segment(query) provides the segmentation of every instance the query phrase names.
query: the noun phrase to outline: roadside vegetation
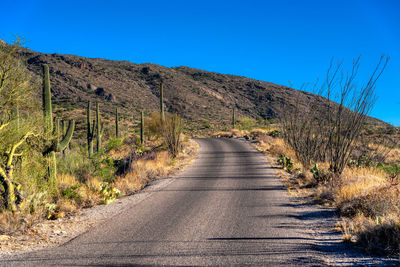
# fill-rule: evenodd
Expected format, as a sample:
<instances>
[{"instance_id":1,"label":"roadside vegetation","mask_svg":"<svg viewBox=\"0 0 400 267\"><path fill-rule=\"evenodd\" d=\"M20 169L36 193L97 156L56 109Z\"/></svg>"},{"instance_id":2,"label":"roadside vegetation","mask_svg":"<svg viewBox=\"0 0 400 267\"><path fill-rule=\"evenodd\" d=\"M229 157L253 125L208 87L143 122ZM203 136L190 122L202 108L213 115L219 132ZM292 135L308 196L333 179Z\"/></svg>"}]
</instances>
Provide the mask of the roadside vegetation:
<instances>
[{"instance_id":1,"label":"roadside vegetation","mask_svg":"<svg viewBox=\"0 0 400 267\"><path fill-rule=\"evenodd\" d=\"M44 219L52 220L72 215L81 209L100 204L108 204L114 201L120 196L132 194L140 190L149 182L159 177L167 175L181 166L183 160L195 154L195 146L183 132L183 120L178 116L164 113L162 96L160 103L161 112L142 113L142 120L128 120L126 114L119 114L117 107L114 114L102 114L99 102L93 107L89 101L86 111L72 109L67 112L52 103L50 82L51 66L43 65L43 76L37 78L33 77L18 57L19 41L12 45L0 45L0 138L0 235L11 235L16 232L24 230ZM74 116L78 114L85 116Z\"/></svg>"},{"instance_id":2,"label":"roadside vegetation","mask_svg":"<svg viewBox=\"0 0 400 267\"><path fill-rule=\"evenodd\" d=\"M356 79L359 66L359 59L354 61L351 71L345 76L341 63L335 66L331 64L326 83L319 87L315 85L314 89L321 97L318 101L325 101L325 109L317 109L313 108L316 103L310 103L308 111L295 105L282 107L285 115L279 123L271 124L266 127L253 119L253 123L236 121L236 128L229 131L215 133L214 136L223 137L242 137L253 140L257 148L271 157L276 165L282 168L282 176L290 193L307 198L313 203L331 206L336 209L342 221L334 228L343 233L343 241L353 243L365 249L368 253L378 255L400 255L400 186L399 182L400 168L400 130L390 125L382 126L368 124L366 119L375 102L374 90L376 82L386 66L388 58L381 58L374 71L362 88L356 88ZM251 125L248 129L245 125Z\"/></svg>"}]
</instances>

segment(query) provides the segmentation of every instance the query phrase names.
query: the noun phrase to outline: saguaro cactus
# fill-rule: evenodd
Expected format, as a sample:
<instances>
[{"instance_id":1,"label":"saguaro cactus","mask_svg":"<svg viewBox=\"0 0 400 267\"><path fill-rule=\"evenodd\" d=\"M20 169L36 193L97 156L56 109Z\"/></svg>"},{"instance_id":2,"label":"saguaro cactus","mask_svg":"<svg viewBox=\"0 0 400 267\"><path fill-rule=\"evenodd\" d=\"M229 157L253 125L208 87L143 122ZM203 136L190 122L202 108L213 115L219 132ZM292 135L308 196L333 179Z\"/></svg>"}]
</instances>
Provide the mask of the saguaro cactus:
<instances>
[{"instance_id":1,"label":"saguaro cactus","mask_svg":"<svg viewBox=\"0 0 400 267\"><path fill-rule=\"evenodd\" d=\"M51 99L50 77L49 72L49 68L47 64L43 65L43 95L42 93L43 101L44 123L45 134L49 137L52 134L53 130L52 106Z\"/></svg>"},{"instance_id":2,"label":"saguaro cactus","mask_svg":"<svg viewBox=\"0 0 400 267\"><path fill-rule=\"evenodd\" d=\"M142 110L141 113L141 117L140 115L141 121L140 135L140 139L142 145L144 142L144 114Z\"/></svg>"},{"instance_id":3,"label":"saguaro cactus","mask_svg":"<svg viewBox=\"0 0 400 267\"><path fill-rule=\"evenodd\" d=\"M60 121L56 120L56 138L54 138L53 128L52 107L51 97L50 80L49 69L48 65L43 65L43 102L44 124L45 136L48 140L51 139L51 145L45 149L44 154L48 159L49 162L48 169L49 180L54 181L57 175L56 160L55 153L63 151L71 141L75 126L75 120L69 120L68 128L66 134L62 138L60 142L59 137L59 122Z\"/></svg>"},{"instance_id":4,"label":"saguaro cactus","mask_svg":"<svg viewBox=\"0 0 400 267\"><path fill-rule=\"evenodd\" d=\"M116 138L119 138L119 118L118 107L116 107L115 112L115 120L116 134Z\"/></svg>"},{"instance_id":5,"label":"saguaro cactus","mask_svg":"<svg viewBox=\"0 0 400 267\"><path fill-rule=\"evenodd\" d=\"M91 119L91 103L92 102L88 101L87 112L87 134L88 152L88 157L91 158L93 154L93 142L95 135L96 121Z\"/></svg>"},{"instance_id":6,"label":"saguaro cactus","mask_svg":"<svg viewBox=\"0 0 400 267\"><path fill-rule=\"evenodd\" d=\"M164 87L163 82L161 82L160 87L160 115L162 123L163 123L165 119L164 108Z\"/></svg>"},{"instance_id":7,"label":"saguaro cactus","mask_svg":"<svg viewBox=\"0 0 400 267\"><path fill-rule=\"evenodd\" d=\"M99 103L96 103L96 142L96 151L97 153L100 152L101 148L101 140L103 132L103 126L101 122L100 113Z\"/></svg>"},{"instance_id":8,"label":"saguaro cactus","mask_svg":"<svg viewBox=\"0 0 400 267\"><path fill-rule=\"evenodd\" d=\"M65 120L61 120L61 136L64 136L66 133L66 122ZM71 143L70 143L64 148L66 149L62 150L63 156L65 156L67 152L70 148Z\"/></svg>"}]
</instances>

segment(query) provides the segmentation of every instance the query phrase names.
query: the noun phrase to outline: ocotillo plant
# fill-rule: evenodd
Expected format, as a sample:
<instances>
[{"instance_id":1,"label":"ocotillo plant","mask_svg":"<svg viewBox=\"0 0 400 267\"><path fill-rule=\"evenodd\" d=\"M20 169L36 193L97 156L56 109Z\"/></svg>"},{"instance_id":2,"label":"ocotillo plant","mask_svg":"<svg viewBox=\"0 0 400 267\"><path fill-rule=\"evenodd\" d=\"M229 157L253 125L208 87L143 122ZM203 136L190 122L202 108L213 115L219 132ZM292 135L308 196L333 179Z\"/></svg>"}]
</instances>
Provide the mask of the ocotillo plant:
<instances>
[{"instance_id":1,"label":"ocotillo plant","mask_svg":"<svg viewBox=\"0 0 400 267\"><path fill-rule=\"evenodd\" d=\"M119 138L119 118L118 107L116 107L115 114L115 120L116 134L116 138Z\"/></svg>"},{"instance_id":2,"label":"ocotillo plant","mask_svg":"<svg viewBox=\"0 0 400 267\"><path fill-rule=\"evenodd\" d=\"M101 149L101 140L103 132L103 126L101 122L100 114L99 103L96 103L96 142L96 152L99 153Z\"/></svg>"},{"instance_id":3,"label":"ocotillo plant","mask_svg":"<svg viewBox=\"0 0 400 267\"><path fill-rule=\"evenodd\" d=\"M161 122L163 123L165 119L164 108L164 89L163 82L161 82L160 87L160 112Z\"/></svg>"},{"instance_id":4,"label":"ocotillo plant","mask_svg":"<svg viewBox=\"0 0 400 267\"><path fill-rule=\"evenodd\" d=\"M51 95L50 82L49 69L48 65L43 65L43 102L44 124L45 139L51 140L51 145L45 149L44 154L48 159L48 175L49 180L54 182L57 175L56 160L55 153L64 150L71 140L74 130L75 124L75 120L70 120L68 126L67 132L62 138L61 143L59 140L59 122L60 121L56 120L56 138L54 139L53 127L52 108Z\"/></svg>"},{"instance_id":5,"label":"ocotillo plant","mask_svg":"<svg viewBox=\"0 0 400 267\"><path fill-rule=\"evenodd\" d=\"M140 134L140 138L141 144L144 144L144 114L142 110L141 112L141 123Z\"/></svg>"},{"instance_id":6,"label":"ocotillo plant","mask_svg":"<svg viewBox=\"0 0 400 267\"><path fill-rule=\"evenodd\" d=\"M91 119L91 103L92 102L88 101L87 112L87 134L88 152L88 157L91 158L93 154L93 142L95 135L96 121Z\"/></svg>"}]
</instances>

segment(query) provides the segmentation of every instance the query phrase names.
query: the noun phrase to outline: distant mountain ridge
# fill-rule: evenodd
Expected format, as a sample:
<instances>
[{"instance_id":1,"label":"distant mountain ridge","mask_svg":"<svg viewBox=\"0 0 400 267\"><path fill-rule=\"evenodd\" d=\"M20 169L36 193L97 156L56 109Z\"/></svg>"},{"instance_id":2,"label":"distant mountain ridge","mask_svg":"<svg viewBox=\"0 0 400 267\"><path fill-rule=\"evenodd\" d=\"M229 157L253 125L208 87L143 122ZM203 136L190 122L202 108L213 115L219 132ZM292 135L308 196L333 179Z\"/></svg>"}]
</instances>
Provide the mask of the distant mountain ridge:
<instances>
[{"instance_id":1,"label":"distant mountain ridge","mask_svg":"<svg viewBox=\"0 0 400 267\"><path fill-rule=\"evenodd\" d=\"M61 105L69 103L84 109L88 100L101 103L106 112L113 112L116 105L124 112L136 116L140 110L153 111L159 111L159 85L162 79L164 83L164 94L166 110L171 113L176 113L190 121L206 120L213 121L229 121L231 117L232 107L235 106L239 117L261 117L265 119L280 118L282 114L282 106L296 103L305 106L317 97L321 104L321 108L327 100L307 92L297 91L291 88L270 83L239 76L222 74L186 67L174 67L170 68L148 63L144 64L136 64L126 61L116 61L97 58L87 58L73 55L49 54L36 52L23 48L20 54L26 61L28 69L36 75L41 75L41 64L48 64L50 68L52 90L55 103ZM370 122L376 124L387 124L377 119L369 118Z\"/></svg>"}]
</instances>

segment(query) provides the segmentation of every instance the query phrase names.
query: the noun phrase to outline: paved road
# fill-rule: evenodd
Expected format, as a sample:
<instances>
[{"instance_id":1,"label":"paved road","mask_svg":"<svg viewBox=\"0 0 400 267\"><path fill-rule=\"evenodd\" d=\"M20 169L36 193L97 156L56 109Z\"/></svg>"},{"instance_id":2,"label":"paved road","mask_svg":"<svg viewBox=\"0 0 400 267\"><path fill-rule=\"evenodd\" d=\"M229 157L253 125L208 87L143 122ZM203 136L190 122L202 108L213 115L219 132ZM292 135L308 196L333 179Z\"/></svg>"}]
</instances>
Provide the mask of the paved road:
<instances>
[{"instance_id":1,"label":"paved road","mask_svg":"<svg viewBox=\"0 0 400 267\"><path fill-rule=\"evenodd\" d=\"M286 191L263 156L243 141L230 139L199 139L200 149L198 159L184 172L175 177L173 181L163 188L159 188L142 201L131 206L120 214L88 232L57 248L28 254L2 263L8 265L34 266L39 265L99 266L132 265L251 265L275 266L280 265L324 265L321 261L321 252L317 251L312 236L304 232L304 226L299 226L295 208L291 205Z\"/></svg>"}]
</instances>

